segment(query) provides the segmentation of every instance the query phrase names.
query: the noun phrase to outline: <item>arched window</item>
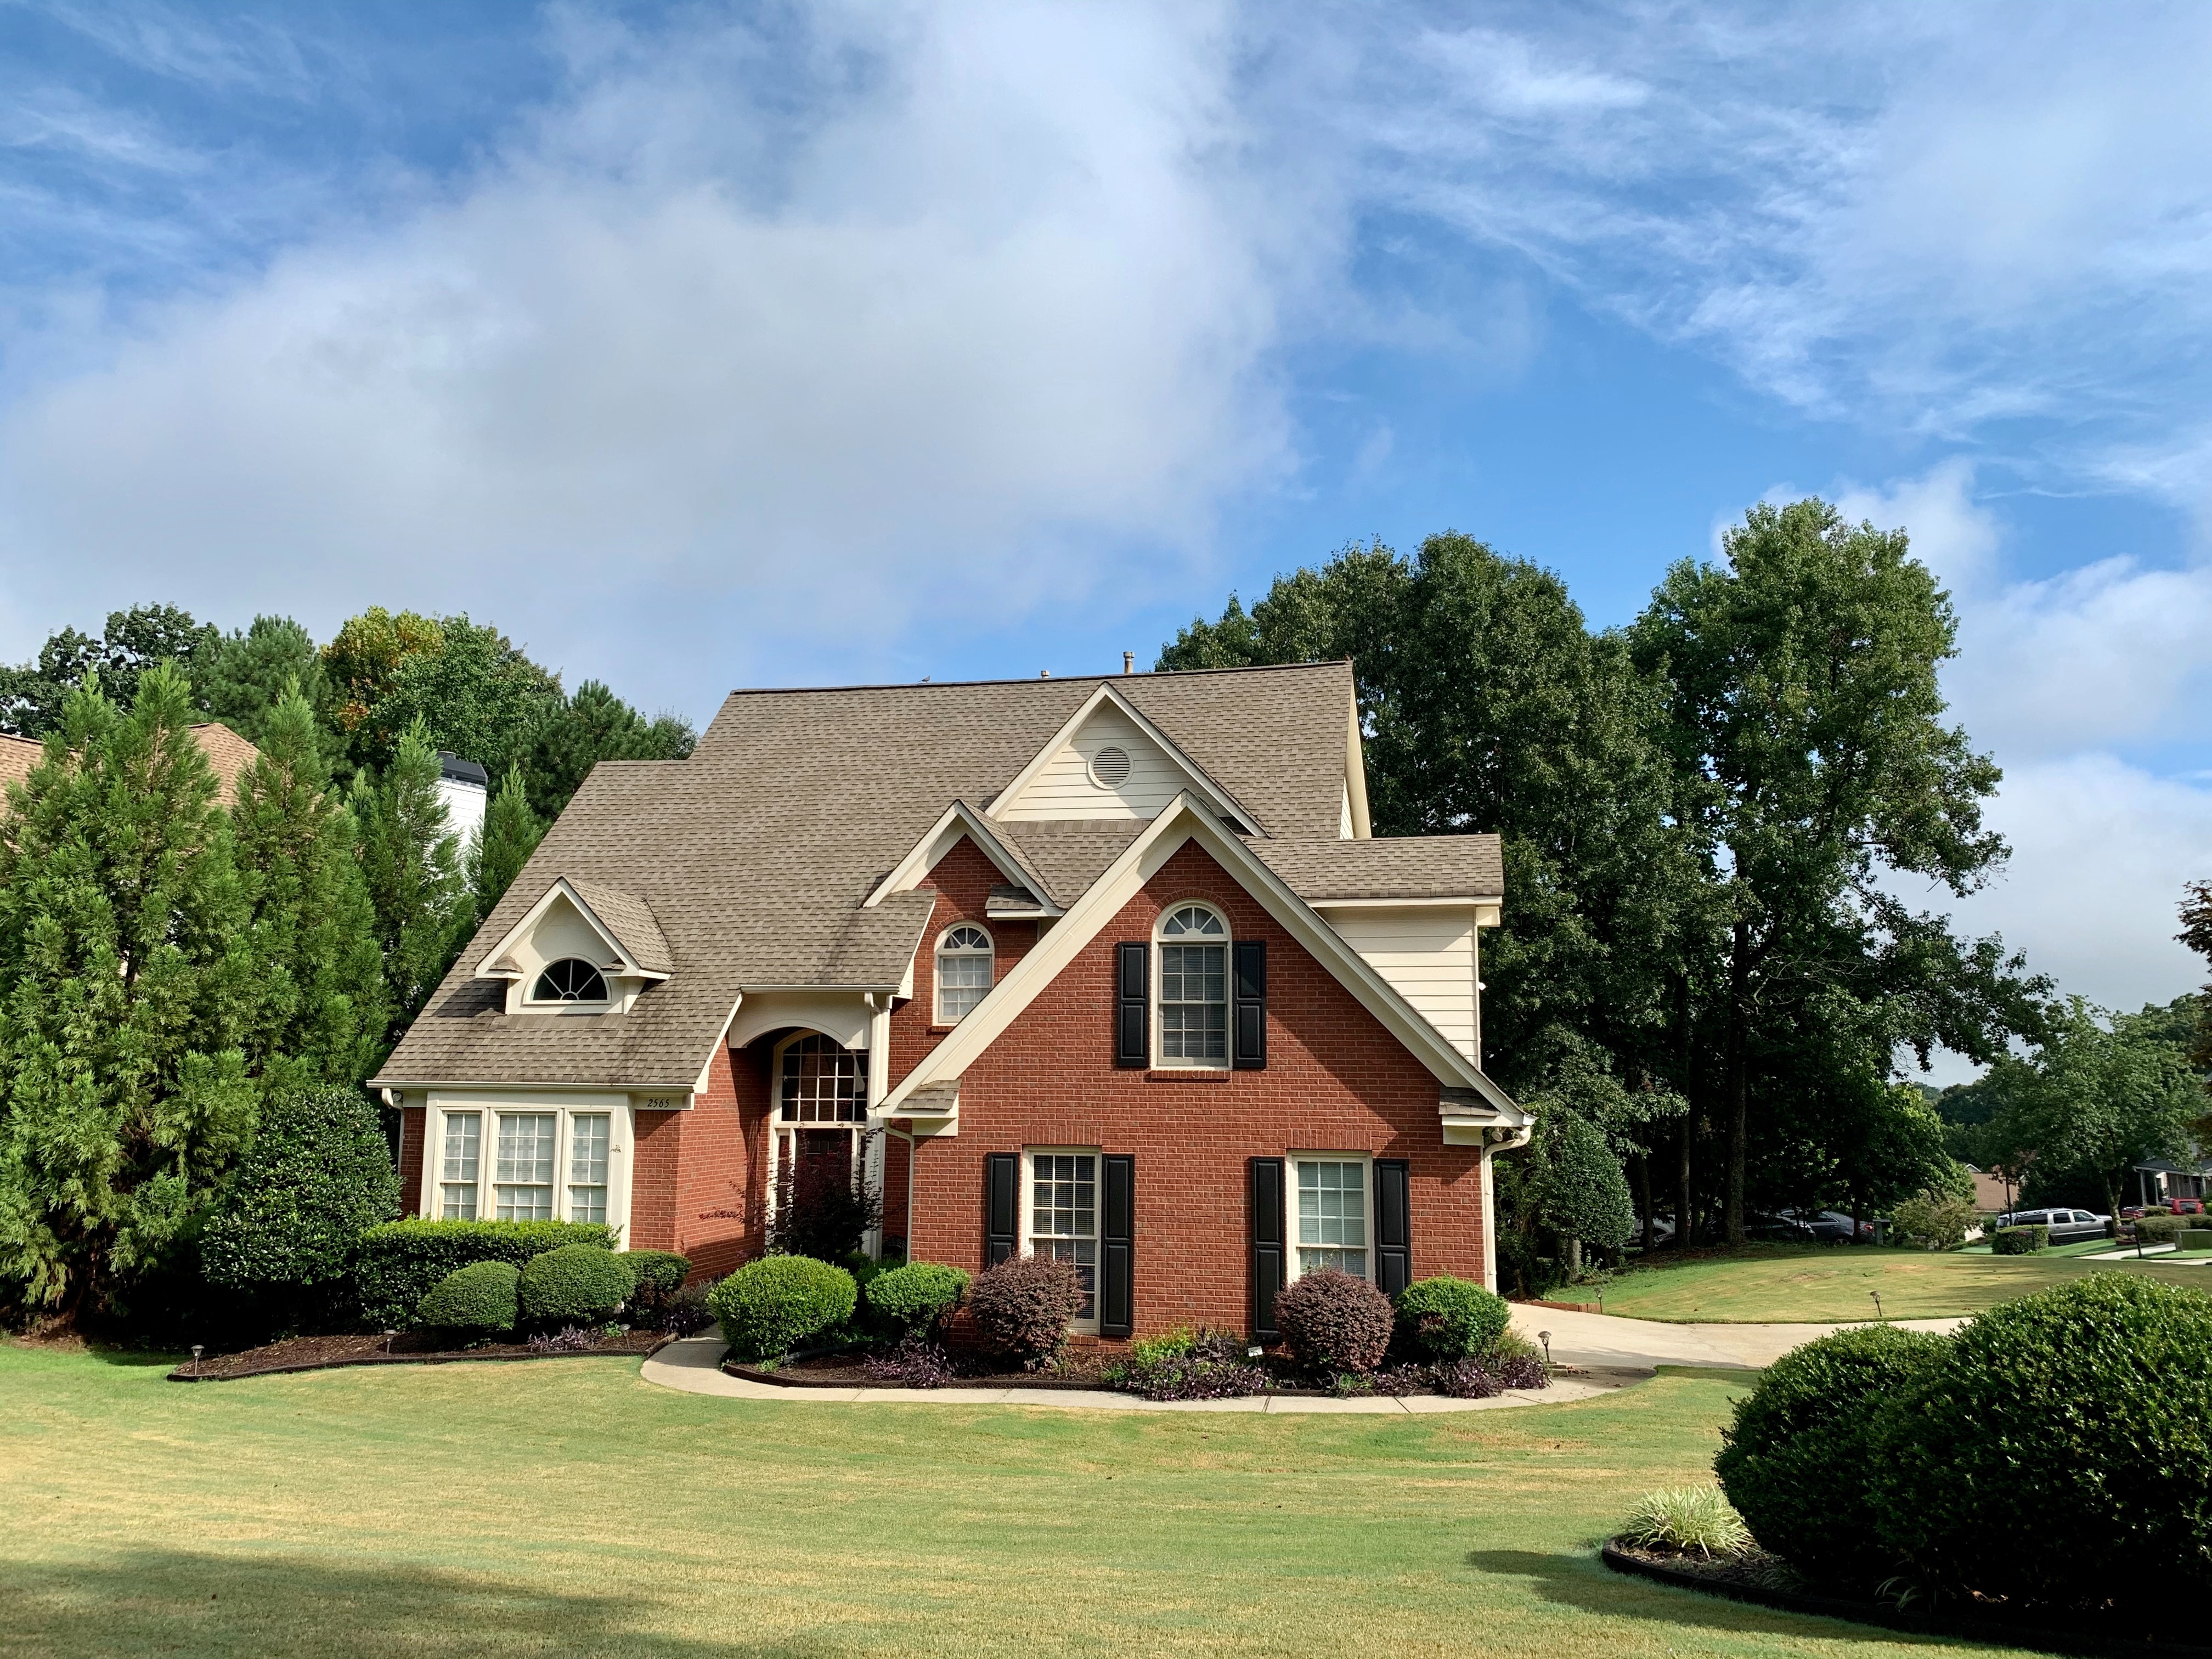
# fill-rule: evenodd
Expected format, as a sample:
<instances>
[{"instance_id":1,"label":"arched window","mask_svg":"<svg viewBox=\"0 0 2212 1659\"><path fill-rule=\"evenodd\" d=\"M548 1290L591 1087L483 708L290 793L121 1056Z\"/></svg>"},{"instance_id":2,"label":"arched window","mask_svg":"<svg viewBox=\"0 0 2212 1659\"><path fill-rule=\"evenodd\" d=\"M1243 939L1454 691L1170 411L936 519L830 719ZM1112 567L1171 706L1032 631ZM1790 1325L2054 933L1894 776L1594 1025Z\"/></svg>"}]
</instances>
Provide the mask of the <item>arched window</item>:
<instances>
[{"instance_id":1,"label":"arched window","mask_svg":"<svg viewBox=\"0 0 2212 1659\"><path fill-rule=\"evenodd\" d=\"M936 958L937 1022L945 1024L956 1024L980 1003L992 988L994 945L990 935L981 927L963 924L947 930L939 942Z\"/></svg>"},{"instance_id":2,"label":"arched window","mask_svg":"<svg viewBox=\"0 0 2212 1659\"><path fill-rule=\"evenodd\" d=\"M1187 903L1172 908L1159 927L1158 1056L1161 1065L1195 1066L1225 1066L1228 1060L1228 933L1223 920L1212 908Z\"/></svg>"},{"instance_id":3,"label":"arched window","mask_svg":"<svg viewBox=\"0 0 2212 1659\"><path fill-rule=\"evenodd\" d=\"M608 1000L607 985L599 968L584 959L572 957L557 960L544 969L535 982L529 1000L542 1003L598 1003Z\"/></svg>"}]
</instances>

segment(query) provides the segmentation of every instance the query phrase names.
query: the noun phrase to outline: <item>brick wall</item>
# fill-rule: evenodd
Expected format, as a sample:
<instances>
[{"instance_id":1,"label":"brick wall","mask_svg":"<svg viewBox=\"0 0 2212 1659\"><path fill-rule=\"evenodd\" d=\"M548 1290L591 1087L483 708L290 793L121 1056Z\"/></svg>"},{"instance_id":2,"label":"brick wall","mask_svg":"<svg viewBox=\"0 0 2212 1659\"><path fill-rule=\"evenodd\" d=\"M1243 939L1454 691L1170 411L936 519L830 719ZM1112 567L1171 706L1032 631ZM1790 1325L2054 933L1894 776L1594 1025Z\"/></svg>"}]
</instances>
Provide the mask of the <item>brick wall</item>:
<instances>
[{"instance_id":1,"label":"brick wall","mask_svg":"<svg viewBox=\"0 0 2212 1659\"><path fill-rule=\"evenodd\" d=\"M981 1269L984 1154L1034 1146L1089 1146L1135 1155L1135 1323L1138 1334L1199 1322L1244 1329L1249 1322L1247 1159L1297 1151L1354 1151L1410 1161L1413 1274L1484 1278L1480 1149L1442 1145L1437 1080L1203 850L1186 845L964 1074L958 1134L916 1143L911 1255ZM1113 1066L1114 945L1150 938L1164 908L1194 898L1212 903L1228 918L1232 937L1268 941L1268 1066L1258 1072L1146 1073Z\"/></svg>"},{"instance_id":2,"label":"brick wall","mask_svg":"<svg viewBox=\"0 0 2212 1659\"><path fill-rule=\"evenodd\" d=\"M708 1071L708 1087L685 1111L638 1113L632 1169L630 1238L634 1247L672 1249L689 1256L700 1273L722 1274L762 1252L763 1217L757 1174L764 1154L767 1088L759 1055L719 1048Z\"/></svg>"},{"instance_id":3,"label":"brick wall","mask_svg":"<svg viewBox=\"0 0 2212 1659\"><path fill-rule=\"evenodd\" d=\"M969 921L983 926L994 939L994 984L1018 963L1036 940L1036 922L988 919L984 910L991 886L1005 880L995 866L964 836L934 866L922 884L936 890L937 898L915 960L915 994L912 1000L895 1008L891 1017L890 1083L894 1088L941 1042L951 1028L935 1025L935 945L943 931L957 922Z\"/></svg>"},{"instance_id":4,"label":"brick wall","mask_svg":"<svg viewBox=\"0 0 2212 1659\"><path fill-rule=\"evenodd\" d=\"M414 1216L419 1213L426 1135L427 1108L411 1107L401 1110L398 1170L401 1188L400 1206L402 1216Z\"/></svg>"}]
</instances>

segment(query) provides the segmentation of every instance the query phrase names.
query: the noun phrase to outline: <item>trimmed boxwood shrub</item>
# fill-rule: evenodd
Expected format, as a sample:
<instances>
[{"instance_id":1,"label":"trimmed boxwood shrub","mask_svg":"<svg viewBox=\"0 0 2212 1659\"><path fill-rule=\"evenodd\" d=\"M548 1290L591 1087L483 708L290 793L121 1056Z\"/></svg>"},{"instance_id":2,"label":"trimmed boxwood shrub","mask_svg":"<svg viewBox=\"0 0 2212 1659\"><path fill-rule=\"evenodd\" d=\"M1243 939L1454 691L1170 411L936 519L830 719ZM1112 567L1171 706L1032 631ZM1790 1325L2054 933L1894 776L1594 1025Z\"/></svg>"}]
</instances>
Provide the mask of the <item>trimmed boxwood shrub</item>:
<instances>
[{"instance_id":1,"label":"trimmed boxwood shrub","mask_svg":"<svg viewBox=\"0 0 2212 1659\"><path fill-rule=\"evenodd\" d=\"M2183 1218L2172 1215L2148 1215L2137 1219L2134 1224L2136 1238L2145 1243L2177 1243L2185 1224Z\"/></svg>"},{"instance_id":2,"label":"trimmed boxwood shrub","mask_svg":"<svg viewBox=\"0 0 2212 1659\"><path fill-rule=\"evenodd\" d=\"M1486 1352L1507 1329L1511 1310L1505 1300L1473 1282L1446 1275L1413 1282L1399 1293L1395 1302L1397 1330L1403 1340L1431 1360L1451 1361Z\"/></svg>"},{"instance_id":3,"label":"trimmed boxwood shrub","mask_svg":"<svg viewBox=\"0 0 2212 1659\"><path fill-rule=\"evenodd\" d=\"M984 1272L969 1287L969 1308L984 1346L994 1353L1034 1369L1055 1354L1065 1342L1067 1325L1081 1307L1082 1293L1073 1265L1051 1257L1012 1257Z\"/></svg>"},{"instance_id":4,"label":"trimmed boxwood shrub","mask_svg":"<svg viewBox=\"0 0 2212 1659\"><path fill-rule=\"evenodd\" d=\"M807 1256L765 1256L739 1268L721 1281L709 1296L709 1305L737 1357L749 1361L773 1358L851 1318L857 1304L857 1287L851 1273L841 1267Z\"/></svg>"},{"instance_id":5,"label":"trimmed boxwood shrub","mask_svg":"<svg viewBox=\"0 0 2212 1659\"><path fill-rule=\"evenodd\" d=\"M520 1322L517 1269L508 1261L487 1261L473 1263L446 1276L424 1294L416 1312L420 1324L473 1336L492 1335L514 1330Z\"/></svg>"},{"instance_id":6,"label":"trimmed boxwood shrub","mask_svg":"<svg viewBox=\"0 0 2212 1659\"><path fill-rule=\"evenodd\" d=\"M647 1249L620 1252L617 1258L629 1268L635 1281L635 1294L630 1298L632 1306L640 1311L657 1312L669 1304L684 1287L693 1268L688 1257L672 1252Z\"/></svg>"},{"instance_id":7,"label":"trimmed boxwood shrub","mask_svg":"<svg viewBox=\"0 0 2212 1659\"><path fill-rule=\"evenodd\" d=\"M1739 1401L1714 1466L1722 1487L1762 1547L1811 1576L1865 1584L1887 1576L1887 1553L1877 1539L1869 1489L1870 1437L1884 1401L1948 1352L1948 1339L1885 1324L1841 1330L1796 1348L1769 1368L1749 1395Z\"/></svg>"},{"instance_id":8,"label":"trimmed boxwood shrub","mask_svg":"<svg viewBox=\"0 0 2212 1659\"><path fill-rule=\"evenodd\" d=\"M1310 1368L1332 1372L1370 1373L1383 1360L1396 1319L1388 1298L1371 1284L1335 1268L1304 1275L1277 1294L1275 1310L1278 1326L1295 1357Z\"/></svg>"},{"instance_id":9,"label":"trimmed boxwood shrub","mask_svg":"<svg viewBox=\"0 0 2212 1659\"><path fill-rule=\"evenodd\" d=\"M520 1269L534 1256L567 1244L585 1243L611 1251L616 1242L612 1229L600 1224L557 1222L446 1221L417 1218L375 1226L362 1236L356 1252L356 1279L363 1317L371 1328L396 1328L411 1325L422 1295L448 1273L477 1261L504 1261Z\"/></svg>"},{"instance_id":10,"label":"trimmed boxwood shrub","mask_svg":"<svg viewBox=\"0 0 2212 1659\"><path fill-rule=\"evenodd\" d=\"M883 1272L866 1286L866 1300L871 1313L905 1330L926 1329L938 1323L957 1307L968 1289L971 1276L957 1267L929 1262L913 1262Z\"/></svg>"},{"instance_id":11,"label":"trimmed boxwood shrub","mask_svg":"<svg viewBox=\"0 0 2212 1659\"><path fill-rule=\"evenodd\" d=\"M591 1244L565 1245L532 1258L520 1271L519 1291L522 1316L534 1326L602 1324L610 1320L635 1291L636 1281L625 1257Z\"/></svg>"},{"instance_id":12,"label":"trimmed boxwood shrub","mask_svg":"<svg viewBox=\"0 0 2212 1659\"><path fill-rule=\"evenodd\" d=\"M2009 1255L2035 1253L2046 1249L2048 1243L2048 1226L2038 1224L2010 1226L1998 1229L1990 1237L1992 1254Z\"/></svg>"},{"instance_id":13,"label":"trimmed boxwood shrub","mask_svg":"<svg viewBox=\"0 0 2212 1659\"><path fill-rule=\"evenodd\" d=\"M1942 1357L1882 1407L1874 1433L1872 1495L1878 1528L1911 1583L1936 1592L2003 1598L2015 1607L2094 1615L2116 1634L2195 1632L2212 1575L2212 1296L2130 1273L2104 1271L1999 1305L1961 1329Z\"/></svg>"}]
</instances>

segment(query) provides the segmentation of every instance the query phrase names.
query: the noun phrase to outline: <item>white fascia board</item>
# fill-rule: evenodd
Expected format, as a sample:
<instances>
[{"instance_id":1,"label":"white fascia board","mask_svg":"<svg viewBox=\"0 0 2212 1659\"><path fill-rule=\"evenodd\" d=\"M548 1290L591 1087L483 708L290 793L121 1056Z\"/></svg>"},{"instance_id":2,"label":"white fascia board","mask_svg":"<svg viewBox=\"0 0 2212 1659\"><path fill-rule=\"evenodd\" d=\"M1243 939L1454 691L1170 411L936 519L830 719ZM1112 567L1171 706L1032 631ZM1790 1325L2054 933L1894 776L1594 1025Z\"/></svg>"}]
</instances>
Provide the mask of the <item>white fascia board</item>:
<instances>
[{"instance_id":1,"label":"white fascia board","mask_svg":"<svg viewBox=\"0 0 2212 1659\"><path fill-rule=\"evenodd\" d=\"M895 1117L898 1103L919 1087L957 1079L1186 842L1197 840L1313 957L1321 961L1444 1085L1475 1089L1519 1122L1526 1115L1356 953L1346 941L1188 792L1150 824L1058 923L874 1111Z\"/></svg>"},{"instance_id":2,"label":"white fascia board","mask_svg":"<svg viewBox=\"0 0 2212 1659\"><path fill-rule=\"evenodd\" d=\"M1101 706L1109 704L1127 719L1182 772L1193 792L1205 799L1215 812L1236 817L1261 836L1267 833L1258 817L1193 760L1169 736L1108 682L1099 686L1002 792L995 796L986 811L994 817L1002 808L1012 803Z\"/></svg>"},{"instance_id":3,"label":"white fascia board","mask_svg":"<svg viewBox=\"0 0 2212 1659\"><path fill-rule=\"evenodd\" d=\"M1048 896L1042 881L995 832L986 819L963 802L956 801L863 902L863 908L875 908L891 894L912 890L963 837L971 839L1006 879L1036 893L1042 907L1036 914L1055 918L1063 913Z\"/></svg>"},{"instance_id":4,"label":"white fascia board","mask_svg":"<svg viewBox=\"0 0 2212 1659\"><path fill-rule=\"evenodd\" d=\"M659 982L670 977L666 973L647 969L639 965L565 877L560 877L489 951L482 957L473 975L474 978L510 981L520 976L518 969L494 965L544 915L556 897L566 896L617 959L616 973Z\"/></svg>"},{"instance_id":5,"label":"white fascia board","mask_svg":"<svg viewBox=\"0 0 2212 1659\"><path fill-rule=\"evenodd\" d=\"M1351 698L1348 717L1346 778L1350 800L1354 839L1372 838L1371 823L1364 775L1364 747L1356 690Z\"/></svg>"},{"instance_id":6,"label":"white fascia board","mask_svg":"<svg viewBox=\"0 0 2212 1659\"><path fill-rule=\"evenodd\" d=\"M1341 909L1414 908L1465 908L1498 906L1503 902L1498 896L1462 895L1413 897L1310 897L1305 901L1319 912Z\"/></svg>"}]
</instances>

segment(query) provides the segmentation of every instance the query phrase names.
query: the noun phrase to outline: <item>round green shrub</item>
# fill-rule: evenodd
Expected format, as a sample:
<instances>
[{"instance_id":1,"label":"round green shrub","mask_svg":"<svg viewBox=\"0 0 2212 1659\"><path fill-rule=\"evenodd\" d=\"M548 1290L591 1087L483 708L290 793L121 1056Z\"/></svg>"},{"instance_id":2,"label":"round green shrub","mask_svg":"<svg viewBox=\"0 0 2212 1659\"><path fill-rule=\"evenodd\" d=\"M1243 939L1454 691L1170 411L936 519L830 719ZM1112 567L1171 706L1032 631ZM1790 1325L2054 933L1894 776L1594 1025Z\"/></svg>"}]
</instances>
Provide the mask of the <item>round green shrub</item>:
<instances>
[{"instance_id":1,"label":"round green shrub","mask_svg":"<svg viewBox=\"0 0 2212 1659\"><path fill-rule=\"evenodd\" d=\"M1364 1279L1333 1268L1304 1275L1277 1294L1275 1310L1278 1326L1295 1356L1309 1367L1334 1373L1372 1371L1384 1358L1395 1325L1395 1313L1387 1297Z\"/></svg>"},{"instance_id":2,"label":"round green shrub","mask_svg":"<svg viewBox=\"0 0 2212 1659\"><path fill-rule=\"evenodd\" d=\"M635 1282L635 1294L630 1300L635 1307L656 1310L671 1304L691 1274L692 1265L687 1257L672 1252L646 1249L621 1252L617 1258L629 1267Z\"/></svg>"},{"instance_id":3,"label":"round green shrub","mask_svg":"<svg viewBox=\"0 0 2212 1659\"><path fill-rule=\"evenodd\" d=\"M1507 1328L1510 1315L1510 1304L1478 1284L1447 1275L1413 1282L1395 1297L1397 1330L1401 1337L1431 1359L1449 1362L1490 1350Z\"/></svg>"},{"instance_id":4,"label":"round green shrub","mask_svg":"<svg viewBox=\"0 0 2212 1659\"><path fill-rule=\"evenodd\" d=\"M398 1212L400 1186L375 1108L360 1090L333 1085L279 1095L264 1103L254 1137L199 1241L203 1271L210 1285L237 1291L293 1291L333 1285L349 1273L356 1245L368 1228L392 1219Z\"/></svg>"},{"instance_id":5,"label":"round green shrub","mask_svg":"<svg viewBox=\"0 0 2212 1659\"><path fill-rule=\"evenodd\" d=\"M1845 1329L1796 1348L1768 1369L1748 1396L1740 1401L1714 1466L1723 1490L1762 1547L1812 1577L1860 1583L1886 1577L1888 1556L1877 1539L1868 1489L1869 1438L1883 1401L1948 1352L1948 1339L1886 1325Z\"/></svg>"},{"instance_id":6,"label":"round green shrub","mask_svg":"<svg viewBox=\"0 0 2212 1659\"><path fill-rule=\"evenodd\" d=\"M722 1334L739 1359L756 1360L777 1358L806 1340L851 1319L857 1304L857 1287L853 1275L843 1268L810 1257L783 1255L760 1258L724 1278L709 1297L709 1305L720 1326Z\"/></svg>"},{"instance_id":7,"label":"round green shrub","mask_svg":"<svg viewBox=\"0 0 2212 1659\"><path fill-rule=\"evenodd\" d=\"M485 1260L459 1269L441 1279L422 1298L416 1313L420 1325L481 1336L512 1331L520 1323L519 1270L508 1262Z\"/></svg>"},{"instance_id":8,"label":"round green shrub","mask_svg":"<svg viewBox=\"0 0 2212 1659\"><path fill-rule=\"evenodd\" d=\"M2183 1218L2171 1215L2147 1215L2137 1219L2134 1224L2136 1237L2143 1243L2178 1243L2185 1222Z\"/></svg>"},{"instance_id":9,"label":"round green shrub","mask_svg":"<svg viewBox=\"0 0 2212 1659\"><path fill-rule=\"evenodd\" d=\"M957 1308L969 1285L969 1275L959 1267L929 1262L912 1262L882 1273L865 1286L869 1310L886 1321L908 1330L933 1326Z\"/></svg>"},{"instance_id":10,"label":"round green shrub","mask_svg":"<svg viewBox=\"0 0 2212 1659\"><path fill-rule=\"evenodd\" d=\"M1066 1340L1068 1324L1082 1306L1082 1291L1073 1265L1064 1261L1042 1256L1016 1256L991 1267L972 1283L969 1297L969 1310L985 1346L992 1352L1034 1369L1059 1351Z\"/></svg>"},{"instance_id":11,"label":"round green shrub","mask_svg":"<svg viewBox=\"0 0 2212 1659\"><path fill-rule=\"evenodd\" d=\"M2001 1598L2015 1607L2126 1621L2127 1633L2194 1631L2203 1595L2212 1589L2212 1297L2124 1272L2102 1272L1999 1305L1963 1328L1942 1358L1882 1407L1874 1431L1872 1494L1877 1528L1910 1582L1933 1592Z\"/></svg>"},{"instance_id":12,"label":"round green shrub","mask_svg":"<svg viewBox=\"0 0 2212 1659\"><path fill-rule=\"evenodd\" d=\"M2048 1246L2048 1228L2042 1225L2015 1225L1997 1229L1990 1237L1992 1254L2002 1255L2025 1255L2041 1251Z\"/></svg>"},{"instance_id":13,"label":"round green shrub","mask_svg":"<svg viewBox=\"0 0 2212 1659\"><path fill-rule=\"evenodd\" d=\"M635 1292L636 1283L626 1257L591 1245L564 1245L532 1258L520 1271L519 1291L522 1315L533 1324L599 1324L608 1321Z\"/></svg>"}]
</instances>

